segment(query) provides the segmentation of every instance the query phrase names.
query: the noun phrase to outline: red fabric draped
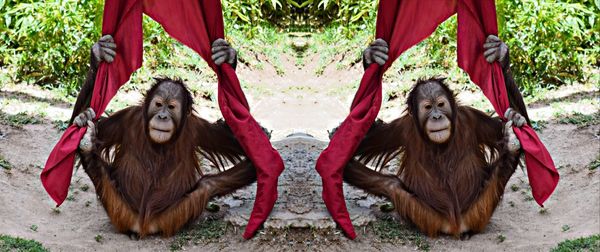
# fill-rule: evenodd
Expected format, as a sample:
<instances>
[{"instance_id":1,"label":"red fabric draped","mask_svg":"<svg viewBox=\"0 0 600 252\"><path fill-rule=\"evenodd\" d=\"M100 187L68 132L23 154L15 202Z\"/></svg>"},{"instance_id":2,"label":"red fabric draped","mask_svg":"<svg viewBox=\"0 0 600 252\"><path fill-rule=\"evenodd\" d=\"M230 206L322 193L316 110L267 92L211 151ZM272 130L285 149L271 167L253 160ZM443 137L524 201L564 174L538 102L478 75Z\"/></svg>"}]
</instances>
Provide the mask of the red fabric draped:
<instances>
[{"instance_id":1,"label":"red fabric draped","mask_svg":"<svg viewBox=\"0 0 600 252\"><path fill-rule=\"evenodd\" d=\"M243 237L247 239L251 238L270 213L277 198L277 178L283 170L283 162L277 151L272 147L267 137L249 112L249 107L234 70L229 64L224 64L219 67L214 64L211 58L211 45L214 40L224 37L224 30L221 4L219 0L200 0L196 1L176 0L167 1L149 0L106 0L103 21L103 34L112 34L117 45L117 56L111 64L101 63L98 71L91 106L99 117L104 111L109 102L121 86L129 80L131 74L141 66L143 49L142 38L142 14L145 13L162 25L166 32L185 45L193 49L205 59L218 75L218 101L223 116L257 170L258 183L254 207ZM71 126L66 131L51 153L41 176L42 183L51 197L60 205L66 197L72 174L76 149L87 128Z\"/></svg>"},{"instance_id":2,"label":"red fabric draped","mask_svg":"<svg viewBox=\"0 0 600 252\"><path fill-rule=\"evenodd\" d=\"M343 170L366 133L376 118L381 105L382 89L381 83L383 74L400 54L427 37L444 21L455 13L458 13L458 65L468 73L472 81L480 87L491 102L499 115L503 116L509 105L501 67L498 62L491 64L487 63L483 55L483 45L487 35L497 34L497 29L495 5L493 0L421 0L417 1L383 0L379 4L376 29L376 37L386 40L389 46L389 61L383 66L373 64L367 68L351 106L351 112L337 130L330 143L317 160L316 168L323 180L323 199L332 217L352 240L356 237L345 203L342 184ZM531 127L526 126L514 129L526 154L526 163L533 196L540 205L547 199L556 187L559 177L549 154Z\"/></svg>"}]
</instances>

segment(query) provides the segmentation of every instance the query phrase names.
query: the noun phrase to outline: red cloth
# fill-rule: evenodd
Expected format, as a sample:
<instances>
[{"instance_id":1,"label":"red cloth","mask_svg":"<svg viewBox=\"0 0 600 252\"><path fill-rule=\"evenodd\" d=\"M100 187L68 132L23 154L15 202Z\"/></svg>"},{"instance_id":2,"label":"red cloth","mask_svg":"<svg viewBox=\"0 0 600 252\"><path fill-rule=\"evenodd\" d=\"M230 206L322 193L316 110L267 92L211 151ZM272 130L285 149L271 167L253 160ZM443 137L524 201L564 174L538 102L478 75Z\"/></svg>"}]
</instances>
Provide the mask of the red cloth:
<instances>
[{"instance_id":1,"label":"red cloth","mask_svg":"<svg viewBox=\"0 0 600 252\"><path fill-rule=\"evenodd\" d=\"M382 76L396 58L406 50L426 38L444 21L455 13L458 13L458 65L468 73L472 81L480 87L491 102L499 115L503 116L509 105L501 67L498 62L488 64L483 55L483 44L488 35L497 33L495 4L493 0L424 0L416 1L386 0L379 3L376 37L386 40L389 45L389 60L383 67L373 64L366 69L359 88L352 103L350 114L337 130L330 143L317 160L316 168L323 180L323 199L332 217L352 240L356 237L345 203L342 184L343 170L374 121L381 106ZM540 206L550 195L558 183L559 175L548 152L529 125L522 128L513 128L525 151L528 174L534 197Z\"/></svg>"},{"instance_id":2,"label":"red cloth","mask_svg":"<svg viewBox=\"0 0 600 252\"><path fill-rule=\"evenodd\" d=\"M234 70L230 65L224 64L219 67L214 64L211 58L211 45L214 40L224 37L224 31L221 4L219 0L201 0L197 1L175 0L168 1L148 0L106 0L105 4L103 24L103 34L112 34L118 47L116 59L111 64L101 63L98 71L91 106L99 117L104 111L109 102L121 86L129 80L131 74L141 66L143 49L142 42L142 13L146 14L161 24L167 33L182 43L199 53L209 64L218 75L218 97L221 113L257 170L258 185L254 207L243 237L247 239L251 238L270 213L277 198L277 178L283 170L283 162L277 151L272 147L267 137L249 112L249 107ZM59 205L63 202L67 195L73 169L75 152L86 129L70 126L51 153L41 176L42 183L49 194Z\"/></svg>"}]
</instances>

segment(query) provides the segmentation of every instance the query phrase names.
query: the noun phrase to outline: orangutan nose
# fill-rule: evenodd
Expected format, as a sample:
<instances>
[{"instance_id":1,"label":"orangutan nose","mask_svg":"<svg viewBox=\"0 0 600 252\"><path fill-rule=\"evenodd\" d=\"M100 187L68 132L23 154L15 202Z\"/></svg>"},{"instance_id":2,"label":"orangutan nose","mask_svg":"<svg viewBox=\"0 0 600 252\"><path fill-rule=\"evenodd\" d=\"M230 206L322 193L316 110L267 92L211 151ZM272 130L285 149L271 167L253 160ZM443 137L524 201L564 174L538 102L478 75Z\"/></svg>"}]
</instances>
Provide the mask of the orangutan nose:
<instances>
[{"instance_id":1,"label":"orangutan nose","mask_svg":"<svg viewBox=\"0 0 600 252\"><path fill-rule=\"evenodd\" d=\"M161 113L163 112L159 113L158 112L158 117L160 120L164 120L168 118L167 117L166 113Z\"/></svg>"}]
</instances>

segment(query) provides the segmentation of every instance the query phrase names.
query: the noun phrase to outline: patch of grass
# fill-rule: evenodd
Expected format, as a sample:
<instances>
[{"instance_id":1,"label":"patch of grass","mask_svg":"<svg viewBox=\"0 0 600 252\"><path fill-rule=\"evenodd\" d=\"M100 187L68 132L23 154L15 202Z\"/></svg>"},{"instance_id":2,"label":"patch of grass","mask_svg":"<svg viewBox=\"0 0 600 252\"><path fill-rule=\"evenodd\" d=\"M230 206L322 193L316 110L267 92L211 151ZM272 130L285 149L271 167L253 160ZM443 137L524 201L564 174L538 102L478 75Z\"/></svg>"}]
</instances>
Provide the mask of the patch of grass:
<instances>
[{"instance_id":1,"label":"patch of grass","mask_svg":"<svg viewBox=\"0 0 600 252\"><path fill-rule=\"evenodd\" d=\"M565 240L559 243L556 247L551 250L551 252L570 252L574 251L581 252L585 251L596 252L600 251L600 234L596 234L591 236L578 238L573 240Z\"/></svg>"},{"instance_id":2,"label":"patch of grass","mask_svg":"<svg viewBox=\"0 0 600 252\"><path fill-rule=\"evenodd\" d=\"M206 220L197 223L184 231L179 233L173 240L170 244L169 248L173 251L181 250L185 246L191 243L196 245L203 241L210 241L215 240L219 238L224 235L227 229L227 223L222 220Z\"/></svg>"},{"instance_id":3,"label":"patch of grass","mask_svg":"<svg viewBox=\"0 0 600 252\"><path fill-rule=\"evenodd\" d=\"M5 170L10 171L12 169L12 165L6 160L5 159L4 157L0 155L0 168L4 169Z\"/></svg>"},{"instance_id":4,"label":"patch of grass","mask_svg":"<svg viewBox=\"0 0 600 252\"><path fill-rule=\"evenodd\" d=\"M510 187L513 192L515 192L519 190L520 189L518 185L514 184L512 184L511 187Z\"/></svg>"},{"instance_id":5,"label":"patch of grass","mask_svg":"<svg viewBox=\"0 0 600 252\"><path fill-rule=\"evenodd\" d=\"M11 115L0 111L0 124L3 124L19 128L27 124L39 124L43 122L42 118L38 117L40 116L31 115L25 112L21 112L17 114Z\"/></svg>"},{"instance_id":6,"label":"patch of grass","mask_svg":"<svg viewBox=\"0 0 600 252\"><path fill-rule=\"evenodd\" d=\"M34 224L30 226L30 230L35 231L33 232L37 232L38 228L38 226Z\"/></svg>"},{"instance_id":7,"label":"patch of grass","mask_svg":"<svg viewBox=\"0 0 600 252\"><path fill-rule=\"evenodd\" d=\"M522 199L525 201L533 201L534 199L531 194L531 189L529 188L525 189L527 190L521 191L521 195L522 194L524 198Z\"/></svg>"},{"instance_id":8,"label":"patch of grass","mask_svg":"<svg viewBox=\"0 0 600 252\"><path fill-rule=\"evenodd\" d=\"M358 88L360 84L360 82L356 81L357 82L345 83L344 83L340 85L336 85L332 88L327 91L326 94L328 96L344 97L349 94L353 94Z\"/></svg>"},{"instance_id":9,"label":"patch of grass","mask_svg":"<svg viewBox=\"0 0 600 252\"><path fill-rule=\"evenodd\" d=\"M260 247L264 247L268 248L273 247L281 247L282 244L286 244L289 248L293 248L298 245L304 247L308 252L313 246L320 247L328 247L336 245L341 245L343 239L343 235L340 230L332 228L318 228L314 227L308 228L295 228L288 226L281 228L267 228L260 231L253 240Z\"/></svg>"},{"instance_id":10,"label":"patch of grass","mask_svg":"<svg viewBox=\"0 0 600 252\"><path fill-rule=\"evenodd\" d=\"M101 243L103 240L103 236L101 235L96 235L94 238L96 242Z\"/></svg>"},{"instance_id":11,"label":"patch of grass","mask_svg":"<svg viewBox=\"0 0 600 252\"><path fill-rule=\"evenodd\" d=\"M429 251L430 247L429 243L422 234L405 224L401 224L396 220L392 218L386 218L384 219L379 219L370 225L378 237L383 240L397 240L404 244L412 244L416 246L419 250L425 251Z\"/></svg>"},{"instance_id":12,"label":"patch of grass","mask_svg":"<svg viewBox=\"0 0 600 252\"><path fill-rule=\"evenodd\" d=\"M60 214L61 212L61 210L57 207L55 207L51 209L52 211L52 213L56 214Z\"/></svg>"},{"instance_id":13,"label":"patch of grass","mask_svg":"<svg viewBox=\"0 0 600 252\"><path fill-rule=\"evenodd\" d=\"M380 210L383 212L390 212L394 210L395 208L392 203L388 202L389 203L386 203L380 206Z\"/></svg>"},{"instance_id":14,"label":"patch of grass","mask_svg":"<svg viewBox=\"0 0 600 252\"><path fill-rule=\"evenodd\" d=\"M540 132L547 127L548 121L543 120L533 121L532 119L531 124L532 122L532 128L536 131Z\"/></svg>"},{"instance_id":15,"label":"patch of grass","mask_svg":"<svg viewBox=\"0 0 600 252\"><path fill-rule=\"evenodd\" d=\"M539 213L539 214L544 215L548 214L549 213L547 209L548 208L542 208L544 207L540 208Z\"/></svg>"},{"instance_id":16,"label":"patch of grass","mask_svg":"<svg viewBox=\"0 0 600 252\"><path fill-rule=\"evenodd\" d=\"M506 240L506 236L502 235L504 234L499 234L496 238L499 244L500 243L501 243L505 241Z\"/></svg>"},{"instance_id":17,"label":"patch of grass","mask_svg":"<svg viewBox=\"0 0 600 252\"><path fill-rule=\"evenodd\" d=\"M210 204L209 202L206 208L207 211L211 212L215 213L213 212L218 212L220 210L220 206L211 202Z\"/></svg>"},{"instance_id":18,"label":"patch of grass","mask_svg":"<svg viewBox=\"0 0 600 252\"><path fill-rule=\"evenodd\" d=\"M600 112L597 112L593 114L589 115L584 114L577 112L559 119L558 122L564 124L574 124L578 127L581 128L593 125L600 124Z\"/></svg>"},{"instance_id":19,"label":"patch of grass","mask_svg":"<svg viewBox=\"0 0 600 252\"><path fill-rule=\"evenodd\" d=\"M81 191L85 192L89 190L89 185L85 184L81 186L80 189Z\"/></svg>"},{"instance_id":20,"label":"patch of grass","mask_svg":"<svg viewBox=\"0 0 600 252\"><path fill-rule=\"evenodd\" d=\"M294 92L313 93L315 94L319 92L310 86L298 85L287 86L283 91L285 93Z\"/></svg>"},{"instance_id":21,"label":"patch of grass","mask_svg":"<svg viewBox=\"0 0 600 252\"><path fill-rule=\"evenodd\" d=\"M600 166L600 156L599 156L589 164L588 165L588 169L591 171L593 171L599 168Z\"/></svg>"},{"instance_id":22,"label":"patch of grass","mask_svg":"<svg viewBox=\"0 0 600 252\"><path fill-rule=\"evenodd\" d=\"M242 88L247 92L251 92L254 94L258 95L259 97L268 96L272 96L273 94L272 90L263 83L248 83L242 80L241 83Z\"/></svg>"},{"instance_id":23,"label":"patch of grass","mask_svg":"<svg viewBox=\"0 0 600 252\"><path fill-rule=\"evenodd\" d=\"M26 252L24 251L31 252L45 252L50 251L43 247L43 246L40 242L32 240L23 239L21 238L4 235L0 235L0 251L11 251Z\"/></svg>"},{"instance_id":24,"label":"patch of grass","mask_svg":"<svg viewBox=\"0 0 600 252\"><path fill-rule=\"evenodd\" d=\"M569 230L570 230L570 226L565 224L565 225L562 226L561 229L564 233L565 232Z\"/></svg>"},{"instance_id":25,"label":"patch of grass","mask_svg":"<svg viewBox=\"0 0 600 252\"><path fill-rule=\"evenodd\" d=\"M64 131L68 128L69 124L70 123L66 120L55 120L51 123L53 123L54 127L60 131Z\"/></svg>"},{"instance_id":26,"label":"patch of grass","mask_svg":"<svg viewBox=\"0 0 600 252\"><path fill-rule=\"evenodd\" d=\"M85 207L87 207L91 206L92 202L90 201L86 201L85 203Z\"/></svg>"},{"instance_id":27,"label":"patch of grass","mask_svg":"<svg viewBox=\"0 0 600 252\"><path fill-rule=\"evenodd\" d=\"M242 31L238 29L229 29L226 38L237 51L238 53L238 64L244 64L251 68L260 69L264 68L263 63L267 63L273 66L278 75L285 75L285 69L281 60L281 56L286 53L287 50L292 50L287 33L281 31L275 27L267 25L256 27L259 31L255 37L250 38Z\"/></svg>"},{"instance_id":28,"label":"patch of grass","mask_svg":"<svg viewBox=\"0 0 600 252\"><path fill-rule=\"evenodd\" d=\"M310 44L308 49L311 53L319 55L318 64L315 69L315 74L319 76L323 74L324 70L331 64L335 64L336 68L339 69L347 68L361 62L362 58L362 52L374 38L373 29L360 29L350 38L346 38L343 34L339 33L337 26L329 26L324 28L322 32L312 34L312 38L314 42Z\"/></svg>"}]
</instances>

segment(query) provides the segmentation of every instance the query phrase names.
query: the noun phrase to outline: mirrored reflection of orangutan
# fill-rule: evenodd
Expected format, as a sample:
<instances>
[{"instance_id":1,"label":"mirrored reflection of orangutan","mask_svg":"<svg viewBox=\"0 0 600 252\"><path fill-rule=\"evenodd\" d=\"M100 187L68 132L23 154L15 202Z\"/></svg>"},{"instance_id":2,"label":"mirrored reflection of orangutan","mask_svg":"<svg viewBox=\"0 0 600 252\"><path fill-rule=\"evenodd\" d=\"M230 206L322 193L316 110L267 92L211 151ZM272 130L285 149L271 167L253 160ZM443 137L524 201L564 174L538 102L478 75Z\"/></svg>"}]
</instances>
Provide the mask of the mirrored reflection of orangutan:
<instances>
[{"instance_id":1,"label":"mirrored reflection of orangutan","mask_svg":"<svg viewBox=\"0 0 600 252\"><path fill-rule=\"evenodd\" d=\"M187 223L199 217L212 197L225 195L256 181L256 171L227 125L222 121L211 123L195 115L192 106L192 96L182 81L165 78L156 78L156 82L147 93L142 104L128 107L94 123L94 111L87 109L95 75L95 69L100 61L112 62L116 46L110 36L105 36L92 48L92 68L76 104L72 122L80 127L88 127L86 134L80 143L79 153L82 166L94 184L98 197L117 231L140 237L152 234L171 236ZM220 64L226 62L234 65L235 53L224 40L217 40L213 46L213 60ZM224 171L215 175L204 175L201 170L199 156L203 156L215 166ZM232 168L225 170L226 163L235 164Z\"/></svg>"},{"instance_id":2,"label":"mirrored reflection of orangutan","mask_svg":"<svg viewBox=\"0 0 600 252\"><path fill-rule=\"evenodd\" d=\"M389 198L400 215L413 223L422 231L431 237L444 233L459 237L483 231L504 193L505 186L517 167L521 153L520 144L511 127L514 125L520 127L529 122L522 98L510 74L508 59L508 50L505 44L494 36L490 36L484 45L486 60L491 63L498 59L502 64L512 108L506 114L508 122L504 123L498 118L493 118L473 108L457 104L454 93L444 84L444 79L435 78L418 81L408 96L406 114L388 123L380 121L375 122L359 146L353 159L349 162L344 171L344 180L348 183L376 195ZM387 60L383 56L387 53L385 41L377 41L365 51L365 57L371 57L370 62L381 64ZM397 156L400 160L400 165L397 175L384 175L364 165L373 163L376 168L380 168Z\"/></svg>"}]
</instances>

